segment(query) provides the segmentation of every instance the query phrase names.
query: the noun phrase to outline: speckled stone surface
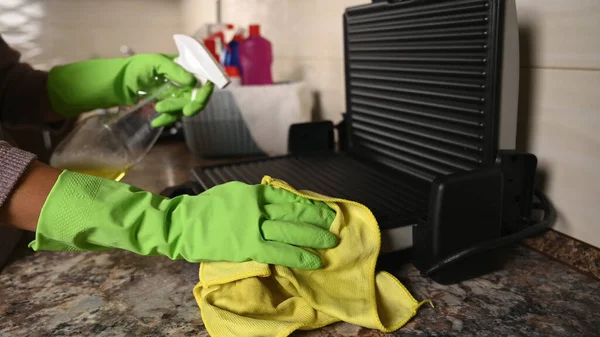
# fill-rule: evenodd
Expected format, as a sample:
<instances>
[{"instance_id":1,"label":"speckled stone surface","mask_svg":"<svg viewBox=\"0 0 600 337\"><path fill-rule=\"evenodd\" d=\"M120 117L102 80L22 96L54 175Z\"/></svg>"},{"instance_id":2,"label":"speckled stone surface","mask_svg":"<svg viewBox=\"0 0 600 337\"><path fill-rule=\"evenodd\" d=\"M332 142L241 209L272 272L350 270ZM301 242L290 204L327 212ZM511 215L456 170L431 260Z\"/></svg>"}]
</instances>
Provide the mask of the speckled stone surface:
<instances>
[{"instance_id":1,"label":"speckled stone surface","mask_svg":"<svg viewBox=\"0 0 600 337\"><path fill-rule=\"evenodd\" d=\"M25 247L25 255L16 257L0 274L0 337L43 336L207 336L192 290L198 279L198 265L159 257L144 257L118 250L104 252L66 253L43 252L33 254ZM424 306L413 320L393 334L386 334L343 323L336 324L314 331L294 333L294 336L309 337L402 336L600 336L600 281L527 248L519 247L510 251L508 261L502 270L452 286L443 286L421 277L416 269L408 263L397 263L390 269L418 300L432 299L436 308ZM189 177L189 169L201 161L191 157L182 143L157 145L142 163L133 169L124 181L157 193L164 187L184 183Z\"/></svg>"},{"instance_id":2,"label":"speckled stone surface","mask_svg":"<svg viewBox=\"0 0 600 337\"><path fill-rule=\"evenodd\" d=\"M556 260L566 264L584 273L591 275L600 280L600 249L585 243L577 240L555 231L548 231L544 235L526 240L525 244L529 247L543 253Z\"/></svg>"},{"instance_id":3,"label":"speckled stone surface","mask_svg":"<svg viewBox=\"0 0 600 337\"><path fill-rule=\"evenodd\" d=\"M20 258L8 266L0 275L0 337L22 336L208 336L191 290L198 280L198 265L156 257L142 257L126 252L113 250L99 253L62 253L42 252ZM424 306L413 320L393 334L386 334L342 323L309 332L298 332L293 336L316 337L377 336L600 336L600 281L576 271L527 248L512 249L509 263L500 271L452 286L443 286L421 277L416 269L408 264L399 265L394 272L417 299L433 299L436 308Z\"/></svg>"}]
</instances>

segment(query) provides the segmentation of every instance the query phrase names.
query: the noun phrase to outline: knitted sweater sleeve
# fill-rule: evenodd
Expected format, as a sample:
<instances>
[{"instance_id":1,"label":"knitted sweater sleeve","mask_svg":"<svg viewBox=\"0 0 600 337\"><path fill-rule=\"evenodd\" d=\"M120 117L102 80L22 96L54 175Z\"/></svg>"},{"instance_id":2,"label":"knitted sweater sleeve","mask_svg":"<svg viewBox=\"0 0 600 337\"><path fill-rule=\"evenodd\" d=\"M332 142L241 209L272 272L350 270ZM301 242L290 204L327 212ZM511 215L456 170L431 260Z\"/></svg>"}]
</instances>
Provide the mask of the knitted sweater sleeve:
<instances>
[{"instance_id":1,"label":"knitted sweater sleeve","mask_svg":"<svg viewBox=\"0 0 600 337\"><path fill-rule=\"evenodd\" d=\"M0 208L8 198L20 179L36 156L33 154L11 146L6 142L0 140Z\"/></svg>"}]
</instances>

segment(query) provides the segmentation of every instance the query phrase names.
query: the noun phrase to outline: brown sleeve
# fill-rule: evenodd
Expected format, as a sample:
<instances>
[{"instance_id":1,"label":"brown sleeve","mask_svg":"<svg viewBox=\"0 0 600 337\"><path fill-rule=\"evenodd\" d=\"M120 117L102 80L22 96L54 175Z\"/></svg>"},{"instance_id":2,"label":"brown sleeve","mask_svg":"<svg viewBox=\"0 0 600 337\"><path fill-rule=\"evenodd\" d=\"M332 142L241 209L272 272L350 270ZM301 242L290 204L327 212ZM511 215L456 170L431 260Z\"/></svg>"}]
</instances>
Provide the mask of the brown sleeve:
<instances>
[{"instance_id":1,"label":"brown sleeve","mask_svg":"<svg viewBox=\"0 0 600 337\"><path fill-rule=\"evenodd\" d=\"M9 125L37 125L45 123L52 110L50 104L46 87L47 77L47 73L39 70L35 70L27 64L20 63L20 54L16 51L10 48L0 35L0 124Z\"/></svg>"}]
</instances>

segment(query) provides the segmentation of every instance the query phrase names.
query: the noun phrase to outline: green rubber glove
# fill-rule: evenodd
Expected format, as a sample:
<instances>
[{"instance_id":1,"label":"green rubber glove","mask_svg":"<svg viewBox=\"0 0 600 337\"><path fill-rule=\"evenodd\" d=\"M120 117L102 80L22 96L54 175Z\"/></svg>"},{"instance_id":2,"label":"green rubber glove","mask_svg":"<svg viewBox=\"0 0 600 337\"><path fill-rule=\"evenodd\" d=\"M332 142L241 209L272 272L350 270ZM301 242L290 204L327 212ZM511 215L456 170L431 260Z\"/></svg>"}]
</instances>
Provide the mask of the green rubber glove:
<instances>
[{"instance_id":1,"label":"green rubber glove","mask_svg":"<svg viewBox=\"0 0 600 337\"><path fill-rule=\"evenodd\" d=\"M191 262L212 261L227 261L238 262L250 260L302 269L315 269L322 266L322 262L316 253L303 248L326 249L337 245L337 238L327 230L335 217L335 212L323 203L311 201L284 190L265 185L249 185L239 182L233 182L214 187L197 196L180 196L170 199L138 189L123 183L67 171L63 171L48 197L40 215L35 240L29 245L35 250L73 251L118 248L144 255L163 255L173 259L184 259Z\"/></svg>"},{"instance_id":2,"label":"green rubber glove","mask_svg":"<svg viewBox=\"0 0 600 337\"><path fill-rule=\"evenodd\" d=\"M173 61L171 57L159 54L140 54L125 58L99 59L84 61L55 67L49 71L47 87L50 100L52 107L56 112L66 116L74 116L80 113L102 108L108 108L121 105L134 105L141 97L139 92L153 93L164 86L166 80L176 83L170 87L159 96L159 101L167 100L176 98L179 102L178 111L173 103L168 103L166 109L157 109L158 113L169 112L167 117L160 116L153 122L153 126L162 126L172 123L182 114L190 116L201 111L208 101L213 91L212 84L203 86L192 99L194 88L197 82L194 76L186 71Z\"/></svg>"},{"instance_id":3,"label":"green rubber glove","mask_svg":"<svg viewBox=\"0 0 600 337\"><path fill-rule=\"evenodd\" d=\"M200 88L185 88L168 95L155 106L155 110L163 115L156 118L152 121L152 126L156 127L169 125L175 122L182 115L189 117L193 116L205 108L214 90L214 85L212 82L208 82Z\"/></svg>"}]
</instances>

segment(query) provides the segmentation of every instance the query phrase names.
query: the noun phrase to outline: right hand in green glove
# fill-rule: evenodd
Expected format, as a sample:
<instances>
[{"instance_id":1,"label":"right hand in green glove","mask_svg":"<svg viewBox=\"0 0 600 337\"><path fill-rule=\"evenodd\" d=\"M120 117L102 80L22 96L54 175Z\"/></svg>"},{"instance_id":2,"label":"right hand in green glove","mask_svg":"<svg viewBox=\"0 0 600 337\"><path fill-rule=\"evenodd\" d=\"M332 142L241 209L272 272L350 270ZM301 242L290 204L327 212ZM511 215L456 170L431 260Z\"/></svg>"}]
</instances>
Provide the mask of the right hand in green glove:
<instances>
[{"instance_id":1,"label":"right hand in green glove","mask_svg":"<svg viewBox=\"0 0 600 337\"><path fill-rule=\"evenodd\" d=\"M195 77L173 61L172 57L160 54L139 54L125 58L97 59L78 62L54 67L49 72L47 85L49 98L54 111L65 116L70 116L100 108L107 108L123 105L133 105L142 97L140 93L153 93L164 86L166 80L178 84L171 87L159 96L159 102L156 109L161 115L153 121L152 125L156 127L171 124L181 115L191 116L199 112L204 108L213 92L213 86L210 82L198 89Z\"/></svg>"},{"instance_id":2,"label":"right hand in green glove","mask_svg":"<svg viewBox=\"0 0 600 337\"><path fill-rule=\"evenodd\" d=\"M185 195L170 199L134 188L126 184L64 170L50 193L40 215L35 240L29 245L35 250L103 250L113 248L125 249L142 255L163 255L173 259L184 259L191 262L212 261L227 261L238 262L250 260L302 269L314 269L322 267L322 262L316 253L303 248L325 249L334 247L338 240L328 229L335 216L334 211L324 204L303 198L285 190L265 185L248 185L237 181L214 187L197 196Z\"/></svg>"}]
</instances>

